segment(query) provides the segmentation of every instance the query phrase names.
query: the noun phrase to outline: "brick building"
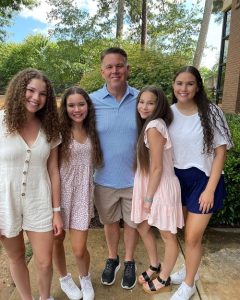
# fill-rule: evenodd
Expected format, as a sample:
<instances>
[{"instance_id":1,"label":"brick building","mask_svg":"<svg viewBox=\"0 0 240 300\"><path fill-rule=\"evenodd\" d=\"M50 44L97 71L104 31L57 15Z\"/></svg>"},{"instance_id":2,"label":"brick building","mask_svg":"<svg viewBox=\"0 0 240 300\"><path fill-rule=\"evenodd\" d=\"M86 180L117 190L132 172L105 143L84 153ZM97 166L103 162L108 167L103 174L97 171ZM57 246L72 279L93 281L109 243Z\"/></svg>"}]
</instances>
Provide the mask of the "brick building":
<instances>
[{"instance_id":1,"label":"brick building","mask_svg":"<svg viewBox=\"0 0 240 300\"><path fill-rule=\"evenodd\" d=\"M236 113L240 113L240 0L225 0L223 6L224 17L223 22L222 36L221 47L218 76L216 96L216 102L221 104L222 108L225 112Z\"/></svg>"}]
</instances>

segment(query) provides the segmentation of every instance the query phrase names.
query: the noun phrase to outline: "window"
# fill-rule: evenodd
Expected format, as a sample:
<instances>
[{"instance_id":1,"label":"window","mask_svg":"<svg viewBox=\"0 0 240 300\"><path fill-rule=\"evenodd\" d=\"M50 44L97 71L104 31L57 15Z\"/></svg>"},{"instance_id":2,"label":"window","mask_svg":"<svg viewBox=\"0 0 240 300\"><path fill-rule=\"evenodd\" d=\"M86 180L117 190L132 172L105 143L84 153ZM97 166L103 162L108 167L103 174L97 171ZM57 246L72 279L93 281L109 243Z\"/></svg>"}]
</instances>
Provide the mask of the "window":
<instances>
[{"instance_id":1,"label":"window","mask_svg":"<svg viewBox=\"0 0 240 300\"><path fill-rule=\"evenodd\" d=\"M217 82L216 95L216 103L218 104L222 102L223 89L224 83L225 74L226 66L226 62L228 50L229 40L230 31L231 15L231 10L227 10L229 11L224 12L223 24L222 33L221 47L220 54L219 65Z\"/></svg>"}]
</instances>

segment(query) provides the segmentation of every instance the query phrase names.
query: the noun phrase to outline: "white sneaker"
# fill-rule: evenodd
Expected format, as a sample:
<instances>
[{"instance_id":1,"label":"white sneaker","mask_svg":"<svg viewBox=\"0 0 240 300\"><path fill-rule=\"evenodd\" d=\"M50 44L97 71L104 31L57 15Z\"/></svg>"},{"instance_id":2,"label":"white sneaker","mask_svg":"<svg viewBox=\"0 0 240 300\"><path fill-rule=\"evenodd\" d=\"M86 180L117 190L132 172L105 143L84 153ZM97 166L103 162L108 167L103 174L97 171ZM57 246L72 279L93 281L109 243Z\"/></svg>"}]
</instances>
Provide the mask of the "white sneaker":
<instances>
[{"instance_id":1,"label":"white sneaker","mask_svg":"<svg viewBox=\"0 0 240 300\"><path fill-rule=\"evenodd\" d=\"M181 285L180 285L178 289L173 295L170 299L171 300L188 300L195 294L196 290L195 282L193 287L188 286L184 281L183 281Z\"/></svg>"},{"instance_id":2,"label":"white sneaker","mask_svg":"<svg viewBox=\"0 0 240 300\"><path fill-rule=\"evenodd\" d=\"M82 299L82 295L83 296L81 291L75 283L72 278L71 274L69 273L68 272L67 276L63 277L59 279L61 288L62 290L67 296L70 300L78 300Z\"/></svg>"},{"instance_id":3,"label":"white sneaker","mask_svg":"<svg viewBox=\"0 0 240 300\"><path fill-rule=\"evenodd\" d=\"M79 276L82 292L83 296L83 300L94 300L94 295L95 297L94 291L91 280L91 277L89 273L87 276L81 277Z\"/></svg>"},{"instance_id":4,"label":"white sneaker","mask_svg":"<svg viewBox=\"0 0 240 300\"><path fill-rule=\"evenodd\" d=\"M50 298L46 299L47 300L54 300L54 299L51 295ZM41 297L38 299L41 300ZM32 299L34 300L34 298Z\"/></svg>"},{"instance_id":5,"label":"white sneaker","mask_svg":"<svg viewBox=\"0 0 240 300\"><path fill-rule=\"evenodd\" d=\"M184 264L178 271L172 274L171 274L170 278L171 276L171 283L174 284L181 284L184 280L186 276L186 269ZM199 280L199 276L198 271L195 276L194 281L195 281Z\"/></svg>"}]
</instances>

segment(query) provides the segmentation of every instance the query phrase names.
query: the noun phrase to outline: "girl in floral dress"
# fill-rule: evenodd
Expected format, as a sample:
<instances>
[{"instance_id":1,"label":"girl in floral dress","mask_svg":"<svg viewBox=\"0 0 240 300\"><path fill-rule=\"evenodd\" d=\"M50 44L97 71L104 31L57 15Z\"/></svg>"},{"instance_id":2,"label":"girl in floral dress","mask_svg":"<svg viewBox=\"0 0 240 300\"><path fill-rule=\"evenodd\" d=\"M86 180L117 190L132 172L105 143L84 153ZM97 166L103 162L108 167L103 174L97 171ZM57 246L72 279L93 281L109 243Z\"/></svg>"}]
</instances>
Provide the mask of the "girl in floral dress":
<instances>
[{"instance_id":1,"label":"girl in floral dress","mask_svg":"<svg viewBox=\"0 0 240 300\"><path fill-rule=\"evenodd\" d=\"M60 109L60 115L62 142L60 149L60 167L61 189L61 210L64 226L64 231L60 238L55 240L54 251L54 260L57 268L60 274L60 284L62 289L70 299L79 299L90 300L94 299L94 293L89 272L90 258L87 248L87 243L88 229L91 219L94 215L92 193L93 195L93 169L102 166L102 154L95 126L95 112L91 101L87 93L82 89L78 87L71 87L65 93L62 98ZM65 230L69 230L72 247L78 269L81 287L81 291L73 280L70 273L67 273L64 246Z\"/></svg>"}]
</instances>

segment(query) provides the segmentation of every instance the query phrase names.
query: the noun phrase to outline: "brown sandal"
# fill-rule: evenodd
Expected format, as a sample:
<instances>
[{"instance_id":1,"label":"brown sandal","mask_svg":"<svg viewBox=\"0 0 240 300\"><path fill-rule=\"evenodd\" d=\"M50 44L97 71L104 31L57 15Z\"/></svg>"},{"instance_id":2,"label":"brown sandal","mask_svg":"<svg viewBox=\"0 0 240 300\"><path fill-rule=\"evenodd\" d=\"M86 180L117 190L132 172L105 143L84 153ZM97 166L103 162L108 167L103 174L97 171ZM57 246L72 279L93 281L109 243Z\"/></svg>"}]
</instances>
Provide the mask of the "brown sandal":
<instances>
[{"instance_id":1,"label":"brown sandal","mask_svg":"<svg viewBox=\"0 0 240 300\"><path fill-rule=\"evenodd\" d=\"M151 265L149 267L150 270L154 272L151 276L148 275L146 271L145 271L138 277L138 281L141 285L145 283L155 279L159 274L161 269L161 264L160 264L156 267L155 267ZM142 275L143 279L142 281L141 277Z\"/></svg>"},{"instance_id":2,"label":"brown sandal","mask_svg":"<svg viewBox=\"0 0 240 300\"><path fill-rule=\"evenodd\" d=\"M161 279L159 276L155 278L163 285L163 286L158 289L157 290L152 280L147 282L146 281L146 286L148 286L148 288L145 287L145 285L143 285L143 289L146 293L151 294L156 294L166 292L170 292L171 290L171 280L169 276L167 280L165 280Z\"/></svg>"}]
</instances>

